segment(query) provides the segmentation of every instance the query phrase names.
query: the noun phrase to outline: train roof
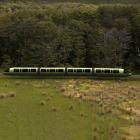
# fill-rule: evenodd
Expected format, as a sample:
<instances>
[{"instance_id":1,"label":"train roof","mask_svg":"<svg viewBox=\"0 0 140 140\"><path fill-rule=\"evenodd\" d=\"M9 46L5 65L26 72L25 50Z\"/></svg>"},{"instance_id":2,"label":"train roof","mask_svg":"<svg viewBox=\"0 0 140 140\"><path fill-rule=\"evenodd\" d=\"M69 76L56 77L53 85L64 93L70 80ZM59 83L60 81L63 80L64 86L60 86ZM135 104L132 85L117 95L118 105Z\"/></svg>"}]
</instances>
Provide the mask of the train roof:
<instances>
[{"instance_id":1,"label":"train roof","mask_svg":"<svg viewBox=\"0 0 140 140\"><path fill-rule=\"evenodd\" d=\"M109 70L110 69L115 70L124 69L122 68L93 68L96 69L105 69Z\"/></svg>"},{"instance_id":2,"label":"train roof","mask_svg":"<svg viewBox=\"0 0 140 140\"><path fill-rule=\"evenodd\" d=\"M10 67L12 68L16 69L15 68L19 69L22 68L27 68L25 69L30 68L28 69L33 68L39 68L37 67Z\"/></svg>"},{"instance_id":3,"label":"train roof","mask_svg":"<svg viewBox=\"0 0 140 140\"><path fill-rule=\"evenodd\" d=\"M56 69L60 68L64 68L77 69L91 69L92 67L10 67L12 68L16 69L14 68L20 69L24 69L22 68L29 69L42 68L46 68L55 69L56 68ZM115 70L119 70L119 69L123 70L123 68L103 68L99 67L101 68L93 68L94 69L105 69L109 70L110 69Z\"/></svg>"}]
</instances>

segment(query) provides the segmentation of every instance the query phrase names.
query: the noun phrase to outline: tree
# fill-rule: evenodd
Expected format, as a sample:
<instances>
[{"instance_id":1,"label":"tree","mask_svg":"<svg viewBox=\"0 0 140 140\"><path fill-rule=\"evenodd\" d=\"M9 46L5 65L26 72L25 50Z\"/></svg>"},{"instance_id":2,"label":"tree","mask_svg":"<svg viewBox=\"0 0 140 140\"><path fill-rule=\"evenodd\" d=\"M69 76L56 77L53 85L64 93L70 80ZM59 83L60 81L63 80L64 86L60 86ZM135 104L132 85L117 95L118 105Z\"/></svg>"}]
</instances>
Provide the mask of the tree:
<instances>
[{"instance_id":1,"label":"tree","mask_svg":"<svg viewBox=\"0 0 140 140\"><path fill-rule=\"evenodd\" d=\"M131 32L132 40L129 52L129 60L131 64L132 67L135 67L139 69L140 67L140 10L138 10L137 13L134 14L132 20L132 27L134 28L131 28Z\"/></svg>"},{"instance_id":2,"label":"tree","mask_svg":"<svg viewBox=\"0 0 140 140\"><path fill-rule=\"evenodd\" d=\"M3 68L9 68L11 66L12 62L10 56L6 55L5 55L1 58L3 59L2 63L3 62L1 66Z\"/></svg>"},{"instance_id":3,"label":"tree","mask_svg":"<svg viewBox=\"0 0 140 140\"><path fill-rule=\"evenodd\" d=\"M131 40L130 41L130 36L126 29L123 29L119 30L115 28L113 28L105 32L103 37L101 42L101 40L100 39L99 45L101 56L102 66L107 67L122 67L124 63L124 57L126 53L128 50L128 46Z\"/></svg>"},{"instance_id":4,"label":"tree","mask_svg":"<svg viewBox=\"0 0 140 140\"><path fill-rule=\"evenodd\" d=\"M85 26L84 22L75 20L72 20L70 23L69 27L71 31L70 36L71 34L72 44L72 49L70 53L70 57L69 59L70 63L74 66L85 66L85 57L86 51L84 39L85 32L84 31L86 26Z\"/></svg>"}]
</instances>

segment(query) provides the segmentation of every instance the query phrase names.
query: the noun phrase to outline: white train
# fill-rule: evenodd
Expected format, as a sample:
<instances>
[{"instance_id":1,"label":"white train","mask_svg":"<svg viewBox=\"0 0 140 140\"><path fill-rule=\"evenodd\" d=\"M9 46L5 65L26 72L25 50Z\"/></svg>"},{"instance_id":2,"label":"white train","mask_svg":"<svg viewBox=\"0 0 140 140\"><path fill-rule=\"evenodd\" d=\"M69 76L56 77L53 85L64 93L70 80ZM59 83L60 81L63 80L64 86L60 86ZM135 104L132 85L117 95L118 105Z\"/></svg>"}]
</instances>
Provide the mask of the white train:
<instances>
[{"instance_id":1,"label":"white train","mask_svg":"<svg viewBox=\"0 0 140 140\"><path fill-rule=\"evenodd\" d=\"M88 76L92 75L95 76L129 76L132 74L130 73L125 70L121 68L88 68L76 67L78 68L74 67L13 67L8 69L3 73L6 75L42 75L46 76L53 75L63 75L61 76L68 75L76 75L85 76L83 75Z\"/></svg>"}]
</instances>

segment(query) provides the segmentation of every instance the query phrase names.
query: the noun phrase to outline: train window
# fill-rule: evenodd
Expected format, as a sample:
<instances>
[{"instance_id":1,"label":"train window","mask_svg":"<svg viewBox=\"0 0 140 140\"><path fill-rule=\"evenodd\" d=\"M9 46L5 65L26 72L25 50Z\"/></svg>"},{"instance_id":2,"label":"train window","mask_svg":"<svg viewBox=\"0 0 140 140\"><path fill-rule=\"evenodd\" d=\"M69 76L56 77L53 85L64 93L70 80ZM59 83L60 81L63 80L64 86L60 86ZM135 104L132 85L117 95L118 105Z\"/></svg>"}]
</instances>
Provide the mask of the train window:
<instances>
[{"instance_id":1,"label":"train window","mask_svg":"<svg viewBox=\"0 0 140 140\"><path fill-rule=\"evenodd\" d=\"M58 72L63 72L63 69L58 69Z\"/></svg>"},{"instance_id":2,"label":"train window","mask_svg":"<svg viewBox=\"0 0 140 140\"><path fill-rule=\"evenodd\" d=\"M82 72L82 69L77 69L77 72Z\"/></svg>"},{"instance_id":3,"label":"train window","mask_svg":"<svg viewBox=\"0 0 140 140\"><path fill-rule=\"evenodd\" d=\"M110 70L106 70L103 72L107 73L110 73Z\"/></svg>"},{"instance_id":4,"label":"train window","mask_svg":"<svg viewBox=\"0 0 140 140\"><path fill-rule=\"evenodd\" d=\"M20 72L20 70L18 69L14 69L14 72Z\"/></svg>"},{"instance_id":5,"label":"train window","mask_svg":"<svg viewBox=\"0 0 140 140\"><path fill-rule=\"evenodd\" d=\"M85 73L86 71L87 73L90 72L90 69L85 69Z\"/></svg>"},{"instance_id":6,"label":"train window","mask_svg":"<svg viewBox=\"0 0 140 140\"><path fill-rule=\"evenodd\" d=\"M113 70L113 73L119 73L119 70Z\"/></svg>"},{"instance_id":7,"label":"train window","mask_svg":"<svg viewBox=\"0 0 140 140\"><path fill-rule=\"evenodd\" d=\"M22 69L22 72L28 72L28 69Z\"/></svg>"},{"instance_id":8,"label":"train window","mask_svg":"<svg viewBox=\"0 0 140 140\"><path fill-rule=\"evenodd\" d=\"M33 72L36 72L36 69L32 69L29 71Z\"/></svg>"},{"instance_id":9,"label":"train window","mask_svg":"<svg viewBox=\"0 0 140 140\"><path fill-rule=\"evenodd\" d=\"M101 73L102 72L99 68L98 70L97 68L96 73Z\"/></svg>"},{"instance_id":10,"label":"train window","mask_svg":"<svg viewBox=\"0 0 140 140\"><path fill-rule=\"evenodd\" d=\"M50 72L55 72L55 69L50 69Z\"/></svg>"},{"instance_id":11,"label":"train window","mask_svg":"<svg viewBox=\"0 0 140 140\"><path fill-rule=\"evenodd\" d=\"M73 72L73 69L68 69L68 72Z\"/></svg>"},{"instance_id":12,"label":"train window","mask_svg":"<svg viewBox=\"0 0 140 140\"><path fill-rule=\"evenodd\" d=\"M41 69L41 72L46 72L48 70L44 69Z\"/></svg>"}]
</instances>

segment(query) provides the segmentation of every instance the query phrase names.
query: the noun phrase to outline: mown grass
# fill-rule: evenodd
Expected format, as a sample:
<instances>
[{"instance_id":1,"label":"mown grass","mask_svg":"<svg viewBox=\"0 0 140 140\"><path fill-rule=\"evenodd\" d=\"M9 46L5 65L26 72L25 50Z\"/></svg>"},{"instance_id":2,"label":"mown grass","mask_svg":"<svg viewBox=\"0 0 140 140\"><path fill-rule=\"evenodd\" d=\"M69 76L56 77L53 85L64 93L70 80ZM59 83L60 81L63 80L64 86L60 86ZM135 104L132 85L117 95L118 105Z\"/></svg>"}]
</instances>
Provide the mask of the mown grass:
<instances>
[{"instance_id":1,"label":"mown grass","mask_svg":"<svg viewBox=\"0 0 140 140\"><path fill-rule=\"evenodd\" d=\"M109 81L85 79L18 79L0 78L0 94L8 95L13 92L16 96L12 97L5 96L4 98L0 98L0 140L97 140L109 140L107 139L116 140L127 138L126 134L131 126L135 127L136 119L132 112L127 112L123 106L128 106L130 101L132 102L132 106L138 110L140 97L139 96L139 91L140 81ZM136 99L126 98L129 88L134 93L137 98ZM90 100L87 98L80 98L90 96L94 94L95 100ZM76 95L80 94L82 96L66 96L74 93ZM127 116L134 120L124 119L128 117ZM125 103L124 99L128 99ZM101 93L106 93L105 96ZM99 101L96 100L99 96ZM136 123L139 125L139 122Z\"/></svg>"}]
</instances>

